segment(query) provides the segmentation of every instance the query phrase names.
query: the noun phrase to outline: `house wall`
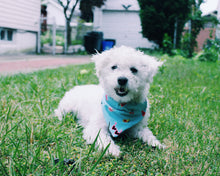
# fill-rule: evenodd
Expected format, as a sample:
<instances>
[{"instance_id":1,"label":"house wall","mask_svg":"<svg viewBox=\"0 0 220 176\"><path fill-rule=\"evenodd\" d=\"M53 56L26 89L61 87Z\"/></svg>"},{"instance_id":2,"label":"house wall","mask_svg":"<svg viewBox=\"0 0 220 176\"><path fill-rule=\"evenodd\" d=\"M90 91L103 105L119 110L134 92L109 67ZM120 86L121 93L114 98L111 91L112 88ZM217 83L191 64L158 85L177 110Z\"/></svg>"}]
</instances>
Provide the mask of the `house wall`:
<instances>
[{"instance_id":1,"label":"house wall","mask_svg":"<svg viewBox=\"0 0 220 176\"><path fill-rule=\"evenodd\" d=\"M40 7L40 4L41 0L15 0L11 1L7 0L1 0L0 3L0 30L9 30L13 31L13 33L12 40L8 41L8 40L4 38L4 39L0 38L0 54L10 52L16 52L29 51L34 52L36 51L37 41L37 33L39 30Z\"/></svg>"},{"instance_id":2,"label":"house wall","mask_svg":"<svg viewBox=\"0 0 220 176\"><path fill-rule=\"evenodd\" d=\"M148 40L143 38L141 32L141 25L138 11L113 11L103 10L102 19L101 25L99 30L104 32L104 38L111 39L116 39L116 46L119 46L124 45L136 48L137 47L152 47L153 44L148 41Z\"/></svg>"},{"instance_id":3,"label":"house wall","mask_svg":"<svg viewBox=\"0 0 220 176\"><path fill-rule=\"evenodd\" d=\"M107 0L102 7L103 9L108 10L125 10L123 6L127 6L125 7L131 6L127 9L134 11L139 11L140 9L139 4L137 0Z\"/></svg>"},{"instance_id":4,"label":"house wall","mask_svg":"<svg viewBox=\"0 0 220 176\"><path fill-rule=\"evenodd\" d=\"M141 31L142 31L140 18L139 15L139 9L140 11L139 5L137 0L107 0L104 5L100 8L95 8L94 11L94 30L97 31L102 31L105 39L115 39L116 41L116 46L124 45L129 46L136 48L138 47L151 48L156 46L153 42L149 42L147 39L142 37ZM127 7L127 11L126 9L125 7Z\"/></svg>"},{"instance_id":5,"label":"house wall","mask_svg":"<svg viewBox=\"0 0 220 176\"><path fill-rule=\"evenodd\" d=\"M63 9L59 4L52 1L48 1L48 3L46 3L47 7L47 15L48 19L47 20L47 24L48 24L52 25L54 21L52 20L55 20L57 26L63 26L64 28L65 24L65 18L64 14Z\"/></svg>"},{"instance_id":6,"label":"house wall","mask_svg":"<svg viewBox=\"0 0 220 176\"><path fill-rule=\"evenodd\" d=\"M11 54L19 52L30 53L32 53L36 51L37 35L38 34L34 32L30 32L19 30L15 30L17 31L13 31L13 41L1 41L0 39L0 54Z\"/></svg>"},{"instance_id":7,"label":"house wall","mask_svg":"<svg viewBox=\"0 0 220 176\"><path fill-rule=\"evenodd\" d=\"M104 35L104 39L115 39L116 41L116 46L119 46L124 45L136 48L139 47L150 48L154 46L154 43L150 42L146 39L142 37L141 30L141 24L140 20L139 13L138 11L131 11L119 10L121 11L113 10L102 10L97 8L95 11L94 20L94 30L101 31L102 31Z\"/></svg>"}]
</instances>

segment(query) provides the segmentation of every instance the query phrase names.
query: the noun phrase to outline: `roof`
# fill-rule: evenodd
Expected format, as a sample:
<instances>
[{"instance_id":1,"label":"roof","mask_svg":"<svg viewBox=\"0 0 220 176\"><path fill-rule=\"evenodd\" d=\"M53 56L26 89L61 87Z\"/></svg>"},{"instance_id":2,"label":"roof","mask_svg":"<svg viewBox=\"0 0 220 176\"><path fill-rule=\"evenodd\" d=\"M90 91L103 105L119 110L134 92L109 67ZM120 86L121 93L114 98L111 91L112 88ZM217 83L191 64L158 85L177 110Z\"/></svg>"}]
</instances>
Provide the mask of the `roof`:
<instances>
[{"instance_id":1,"label":"roof","mask_svg":"<svg viewBox=\"0 0 220 176\"><path fill-rule=\"evenodd\" d=\"M41 5L46 5L50 4L57 8L59 10L63 12L63 8L59 3L57 0L43 0L41 3ZM79 16L80 12L79 8L79 4L78 2L76 9L74 10L74 14ZM71 5L70 6L71 8Z\"/></svg>"},{"instance_id":2,"label":"roof","mask_svg":"<svg viewBox=\"0 0 220 176\"><path fill-rule=\"evenodd\" d=\"M124 10L135 11L139 11L140 9L139 5L137 0L108 0L104 3L106 4L102 6L102 9L105 10Z\"/></svg>"},{"instance_id":3,"label":"roof","mask_svg":"<svg viewBox=\"0 0 220 176\"><path fill-rule=\"evenodd\" d=\"M63 11L63 7L62 9L61 5L57 4L59 3L54 1L54 0L44 0L40 3L43 5L48 5L50 3L55 7L61 11Z\"/></svg>"}]
</instances>

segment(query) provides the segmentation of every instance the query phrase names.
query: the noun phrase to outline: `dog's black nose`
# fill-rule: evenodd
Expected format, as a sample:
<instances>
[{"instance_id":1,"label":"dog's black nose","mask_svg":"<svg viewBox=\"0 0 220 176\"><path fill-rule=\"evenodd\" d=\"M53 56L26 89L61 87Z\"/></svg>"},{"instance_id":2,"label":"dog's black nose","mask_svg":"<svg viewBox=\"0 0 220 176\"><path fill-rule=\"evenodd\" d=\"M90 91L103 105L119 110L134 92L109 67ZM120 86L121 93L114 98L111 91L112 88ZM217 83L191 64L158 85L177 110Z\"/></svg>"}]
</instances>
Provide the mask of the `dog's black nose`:
<instances>
[{"instance_id":1,"label":"dog's black nose","mask_svg":"<svg viewBox=\"0 0 220 176\"><path fill-rule=\"evenodd\" d=\"M118 80L118 84L121 86L123 86L127 84L128 80L126 77L119 77Z\"/></svg>"}]
</instances>

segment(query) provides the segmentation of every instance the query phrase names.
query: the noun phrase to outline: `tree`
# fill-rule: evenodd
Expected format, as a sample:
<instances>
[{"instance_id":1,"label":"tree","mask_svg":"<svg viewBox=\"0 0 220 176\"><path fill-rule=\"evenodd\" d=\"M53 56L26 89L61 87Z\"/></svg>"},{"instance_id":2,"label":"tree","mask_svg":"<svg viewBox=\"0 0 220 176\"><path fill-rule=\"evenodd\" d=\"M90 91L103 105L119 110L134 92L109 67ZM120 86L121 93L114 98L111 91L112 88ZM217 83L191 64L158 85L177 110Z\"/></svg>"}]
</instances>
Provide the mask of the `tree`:
<instances>
[{"instance_id":1,"label":"tree","mask_svg":"<svg viewBox=\"0 0 220 176\"><path fill-rule=\"evenodd\" d=\"M205 22L203 16L202 18L202 13L200 9L200 6L203 2L203 0L192 0L191 8L191 12L189 16L189 36L189 45L188 49L189 49L187 57L192 57L194 50L194 49L197 45L197 43L196 39L201 29L203 29L204 25Z\"/></svg>"},{"instance_id":2,"label":"tree","mask_svg":"<svg viewBox=\"0 0 220 176\"><path fill-rule=\"evenodd\" d=\"M140 7L140 15L142 27L142 32L143 36L154 42L160 46L158 47L163 47L163 40L165 35L170 37L172 41L170 42L173 42L174 37L173 39L175 29L176 27L176 41L178 48L180 45L181 33L182 33L185 22L188 20L188 16L190 12L190 8L191 0L171 0L167 1L161 0L138 0Z\"/></svg>"},{"instance_id":3,"label":"tree","mask_svg":"<svg viewBox=\"0 0 220 176\"><path fill-rule=\"evenodd\" d=\"M189 29L185 35L186 45L185 43L186 48L183 48L187 50L186 53L187 53L186 56L188 57L192 57L193 55L194 50L197 46L197 40L196 42L197 37L201 30L202 29L204 29L204 26L206 22L210 22L210 21L215 25L219 24L218 23L218 21L216 17L212 17L202 16L202 13L200 9L200 5L205 1L203 0L191 0L191 8L189 16Z\"/></svg>"},{"instance_id":4,"label":"tree","mask_svg":"<svg viewBox=\"0 0 220 176\"><path fill-rule=\"evenodd\" d=\"M81 19L82 19L88 22L93 21L93 11L92 11L94 6L99 7L101 7L104 3L107 0L81 0L80 5L81 15Z\"/></svg>"},{"instance_id":5,"label":"tree","mask_svg":"<svg viewBox=\"0 0 220 176\"><path fill-rule=\"evenodd\" d=\"M71 0L58 0L59 4L63 7L63 10L66 21L66 29L65 42L65 46L64 50L66 54L66 52L69 44L70 45L71 43L71 29L70 24L73 14L74 11L77 5L80 0L73 0L76 2L74 2Z\"/></svg>"},{"instance_id":6,"label":"tree","mask_svg":"<svg viewBox=\"0 0 220 176\"><path fill-rule=\"evenodd\" d=\"M96 6L101 7L104 3L105 0L58 0L59 4L63 7L63 10L66 21L66 38L65 51L67 50L67 46L71 44L71 29L70 24L74 11L76 8L79 2L86 4L87 3L91 5L89 6L92 10L92 7ZM85 13L86 10L82 11ZM88 11L88 8L87 9Z\"/></svg>"}]
</instances>

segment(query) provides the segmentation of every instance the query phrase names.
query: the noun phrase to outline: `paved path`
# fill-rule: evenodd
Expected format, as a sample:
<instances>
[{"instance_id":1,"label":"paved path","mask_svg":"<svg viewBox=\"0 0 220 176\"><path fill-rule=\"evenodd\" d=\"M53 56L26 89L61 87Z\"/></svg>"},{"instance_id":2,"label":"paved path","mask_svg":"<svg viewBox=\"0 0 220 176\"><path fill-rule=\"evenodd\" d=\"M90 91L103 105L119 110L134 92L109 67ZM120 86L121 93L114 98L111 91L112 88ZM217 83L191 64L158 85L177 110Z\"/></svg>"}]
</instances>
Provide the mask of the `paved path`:
<instances>
[{"instance_id":1,"label":"paved path","mask_svg":"<svg viewBox=\"0 0 220 176\"><path fill-rule=\"evenodd\" d=\"M62 66L79 64L83 64L91 62L90 58L92 57L88 55L87 56L63 55L49 56L51 55L18 55L16 56L0 56L0 75L2 75L15 74L20 72L25 73L44 69L49 68L56 68Z\"/></svg>"}]
</instances>

